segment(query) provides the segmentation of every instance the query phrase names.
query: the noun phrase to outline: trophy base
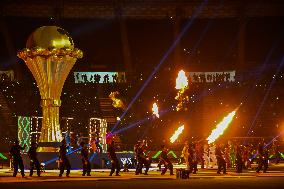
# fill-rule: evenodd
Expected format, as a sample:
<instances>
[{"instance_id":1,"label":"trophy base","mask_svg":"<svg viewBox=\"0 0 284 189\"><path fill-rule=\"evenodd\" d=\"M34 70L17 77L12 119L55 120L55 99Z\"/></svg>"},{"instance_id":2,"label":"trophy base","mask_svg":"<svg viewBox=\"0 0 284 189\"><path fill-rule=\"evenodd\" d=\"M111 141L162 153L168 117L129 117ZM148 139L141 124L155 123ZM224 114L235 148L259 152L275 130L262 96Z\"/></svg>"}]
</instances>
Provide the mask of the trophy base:
<instances>
[{"instance_id":1,"label":"trophy base","mask_svg":"<svg viewBox=\"0 0 284 189\"><path fill-rule=\"evenodd\" d=\"M39 146L37 150L39 152L57 152L59 151L59 147L61 143L59 142L39 142L38 146Z\"/></svg>"}]
</instances>

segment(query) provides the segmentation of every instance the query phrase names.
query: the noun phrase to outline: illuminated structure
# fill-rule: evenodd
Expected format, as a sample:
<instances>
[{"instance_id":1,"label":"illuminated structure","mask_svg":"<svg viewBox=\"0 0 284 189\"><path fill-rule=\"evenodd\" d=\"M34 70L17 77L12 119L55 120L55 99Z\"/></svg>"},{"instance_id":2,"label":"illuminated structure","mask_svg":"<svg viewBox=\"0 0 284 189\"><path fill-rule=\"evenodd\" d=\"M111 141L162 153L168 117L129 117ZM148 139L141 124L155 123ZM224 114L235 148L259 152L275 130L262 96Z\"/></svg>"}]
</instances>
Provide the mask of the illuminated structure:
<instances>
[{"instance_id":1,"label":"illuminated structure","mask_svg":"<svg viewBox=\"0 0 284 189\"><path fill-rule=\"evenodd\" d=\"M31 135L30 137L31 125L31 117L18 116L18 136L19 144L22 146L26 146L26 148L22 151L27 153L30 147Z\"/></svg>"},{"instance_id":2,"label":"illuminated structure","mask_svg":"<svg viewBox=\"0 0 284 189\"><path fill-rule=\"evenodd\" d=\"M35 30L29 37L26 44L26 48L18 52L18 57L24 60L26 65L32 73L35 79L40 92L41 97L42 115L43 115L41 133L39 140L39 142L60 142L62 139L59 122L59 108L61 104L60 97L64 83L71 69L78 58L82 58L83 55L81 50L74 48L73 40L67 32L61 28L54 26L44 26Z\"/></svg>"},{"instance_id":3,"label":"illuminated structure","mask_svg":"<svg viewBox=\"0 0 284 189\"><path fill-rule=\"evenodd\" d=\"M97 141L97 138L100 138L100 143L102 147L102 152L105 153L107 152L107 145L106 141L107 129L107 123L106 119L94 118L90 118L89 123L89 143L91 142L94 137Z\"/></svg>"},{"instance_id":4,"label":"illuminated structure","mask_svg":"<svg viewBox=\"0 0 284 189\"><path fill-rule=\"evenodd\" d=\"M39 124L41 121L42 117L32 116L31 117L25 116L18 116L18 137L20 145L23 146L25 145L27 147L22 151L24 152L28 152L28 149L29 151L31 141L39 142L37 141L39 140L38 138L40 135L39 128Z\"/></svg>"}]
</instances>

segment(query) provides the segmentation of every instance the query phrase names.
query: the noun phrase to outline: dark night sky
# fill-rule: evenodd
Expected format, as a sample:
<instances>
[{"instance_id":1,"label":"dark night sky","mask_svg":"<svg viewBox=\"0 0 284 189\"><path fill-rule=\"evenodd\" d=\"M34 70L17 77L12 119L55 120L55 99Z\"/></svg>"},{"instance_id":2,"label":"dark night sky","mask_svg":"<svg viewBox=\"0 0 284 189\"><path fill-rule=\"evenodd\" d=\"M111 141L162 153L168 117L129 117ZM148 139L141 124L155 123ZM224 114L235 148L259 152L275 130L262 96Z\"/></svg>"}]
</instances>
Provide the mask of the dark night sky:
<instances>
[{"instance_id":1,"label":"dark night sky","mask_svg":"<svg viewBox=\"0 0 284 189\"><path fill-rule=\"evenodd\" d=\"M182 64L193 65L192 69L216 69L216 64L222 61L226 61L225 67L232 67L235 65L237 56L237 48L238 20L234 18L228 18L226 19L213 19L215 20L201 19L197 20L187 32L180 42L182 49L186 49L189 53L182 52ZM103 20L101 19L63 19L60 22L60 26L67 30L73 38L75 46L83 50L84 54L84 58L78 61L75 68L82 70L96 70L96 65L106 65L106 70L124 70L123 65L122 44L118 21L114 19ZM174 20L169 19L163 20L127 20L127 29L132 61L135 67L142 65L150 68L157 64L174 40L173 33L173 26ZM283 17L270 17L268 18L251 18L247 20L246 47L246 60L257 64L261 63L275 41L280 41L273 54L273 59L278 60L284 52L284 46L281 40L282 34L284 30L284 21ZM8 42L15 51L19 50L25 47L25 43L30 33L40 26L53 24L53 20L49 18L33 18L3 17L5 24L5 28L10 38ZM0 69L9 69L13 64L7 48L6 36L0 34ZM200 36L204 29L210 22L210 26L205 35L200 40ZM191 52L196 47L195 53ZM183 21L184 25L188 20ZM195 45L201 40L198 46ZM229 51L230 47L233 50Z\"/></svg>"}]
</instances>

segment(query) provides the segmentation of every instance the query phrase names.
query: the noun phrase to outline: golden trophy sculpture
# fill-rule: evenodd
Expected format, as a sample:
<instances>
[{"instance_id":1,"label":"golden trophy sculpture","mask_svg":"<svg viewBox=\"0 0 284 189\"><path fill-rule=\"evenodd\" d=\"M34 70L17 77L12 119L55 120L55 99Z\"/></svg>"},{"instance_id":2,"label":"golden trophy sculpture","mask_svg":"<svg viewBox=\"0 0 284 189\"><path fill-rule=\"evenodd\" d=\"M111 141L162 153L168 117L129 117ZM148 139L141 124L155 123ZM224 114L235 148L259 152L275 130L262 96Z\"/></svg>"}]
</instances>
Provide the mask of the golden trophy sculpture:
<instances>
[{"instance_id":1,"label":"golden trophy sculpture","mask_svg":"<svg viewBox=\"0 0 284 189\"><path fill-rule=\"evenodd\" d=\"M59 122L59 108L61 104L60 97L64 83L70 71L78 58L82 58L83 54L81 50L74 48L74 44L72 39L68 33L63 29L56 26L44 26L35 30L29 37L26 44L26 48L18 52L17 56L25 61L25 63L33 75L35 79L40 92L41 97L42 115L43 115L41 132L39 142L60 142L62 139ZM45 149L40 151L46 151Z\"/></svg>"}]
</instances>

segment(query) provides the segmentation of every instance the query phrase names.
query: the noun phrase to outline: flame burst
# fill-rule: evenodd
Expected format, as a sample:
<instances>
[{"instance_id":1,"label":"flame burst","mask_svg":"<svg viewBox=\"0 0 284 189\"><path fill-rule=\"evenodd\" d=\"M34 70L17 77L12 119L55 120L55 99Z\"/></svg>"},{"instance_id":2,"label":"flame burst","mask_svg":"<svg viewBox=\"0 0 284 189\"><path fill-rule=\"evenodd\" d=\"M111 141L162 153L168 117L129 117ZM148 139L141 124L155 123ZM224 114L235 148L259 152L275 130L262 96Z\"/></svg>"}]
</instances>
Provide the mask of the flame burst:
<instances>
[{"instance_id":1,"label":"flame burst","mask_svg":"<svg viewBox=\"0 0 284 189\"><path fill-rule=\"evenodd\" d=\"M114 106L112 107L118 108L125 109L125 106L122 100L117 97L121 94L117 91L113 92L111 92L109 96L109 98L113 101L112 105Z\"/></svg>"},{"instance_id":2,"label":"flame burst","mask_svg":"<svg viewBox=\"0 0 284 189\"><path fill-rule=\"evenodd\" d=\"M152 109L153 115L155 115L158 119L159 117L159 111L157 103L154 103Z\"/></svg>"},{"instance_id":3,"label":"flame burst","mask_svg":"<svg viewBox=\"0 0 284 189\"><path fill-rule=\"evenodd\" d=\"M175 132L170 139L170 142L173 143L175 142L178 137L182 132L184 129L184 125L183 125L179 127Z\"/></svg>"},{"instance_id":4,"label":"flame burst","mask_svg":"<svg viewBox=\"0 0 284 189\"><path fill-rule=\"evenodd\" d=\"M178 102L177 107L176 105L176 110L178 111L182 109L183 105L183 103L189 100L188 96L187 96L184 94L185 92L188 88L188 80L184 71L182 69L180 72L179 70L178 77L176 79L176 84L175 88L179 90L175 98Z\"/></svg>"},{"instance_id":5,"label":"flame burst","mask_svg":"<svg viewBox=\"0 0 284 189\"><path fill-rule=\"evenodd\" d=\"M216 127L211 133L209 137L207 138L208 142L208 144L211 144L212 143L223 134L225 130L229 125L232 121L236 113L236 110L234 110L225 117L223 119Z\"/></svg>"},{"instance_id":6,"label":"flame burst","mask_svg":"<svg viewBox=\"0 0 284 189\"><path fill-rule=\"evenodd\" d=\"M184 71L182 70L180 70L178 74L178 77L176 79L176 86L175 88L179 90L183 90L187 88L188 86L188 80Z\"/></svg>"}]
</instances>

